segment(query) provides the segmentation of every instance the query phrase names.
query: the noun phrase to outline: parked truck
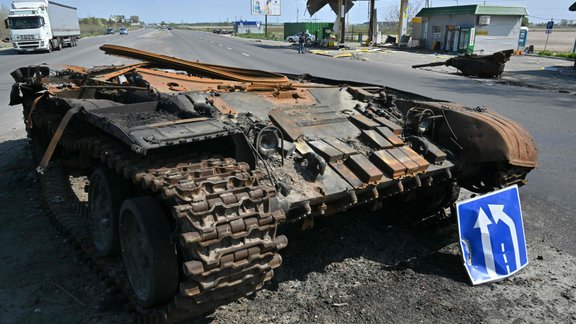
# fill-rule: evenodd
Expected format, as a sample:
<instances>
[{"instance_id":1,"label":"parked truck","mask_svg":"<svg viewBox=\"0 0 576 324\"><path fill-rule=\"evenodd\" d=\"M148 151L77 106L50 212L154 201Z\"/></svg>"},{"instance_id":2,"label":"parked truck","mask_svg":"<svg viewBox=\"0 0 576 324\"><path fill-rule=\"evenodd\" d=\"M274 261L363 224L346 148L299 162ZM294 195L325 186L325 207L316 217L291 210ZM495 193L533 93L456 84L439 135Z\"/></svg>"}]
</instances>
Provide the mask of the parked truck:
<instances>
[{"instance_id":1,"label":"parked truck","mask_svg":"<svg viewBox=\"0 0 576 324\"><path fill-rule=\"evenodd\" d=\"M63 46L67 46L72 47L76 46L80 33L79 22L76 8L69 6L46 0L13 0L11 9L8 17L5 21L6 27L11 30L11 38L14 49L20 53L24 52L61 50Z\"/></svg>"}]
</instances>

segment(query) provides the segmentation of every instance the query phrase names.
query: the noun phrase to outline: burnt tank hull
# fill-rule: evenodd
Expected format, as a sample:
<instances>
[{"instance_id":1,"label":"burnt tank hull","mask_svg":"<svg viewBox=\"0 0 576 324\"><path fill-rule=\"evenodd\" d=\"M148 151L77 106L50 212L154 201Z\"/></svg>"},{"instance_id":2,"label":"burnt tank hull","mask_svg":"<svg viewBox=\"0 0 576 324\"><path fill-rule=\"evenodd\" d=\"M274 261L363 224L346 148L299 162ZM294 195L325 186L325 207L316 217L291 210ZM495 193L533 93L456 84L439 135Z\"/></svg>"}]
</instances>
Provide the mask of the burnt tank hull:
<instances>
[{"instance_id":1,"label":"burnt tank hull","mask_svg":"<svg viewBox=\"0 0 576 324\"><path fill-rule=\"evenodd\" d=\"M285 236L276 233L281 224L296 223L305 228L315 225L313 220L365 204L385 214L400 206L420 217L449 207L457 197L459 185L481 193L508 185L525 183L526 175L537 166L537 151L529 134L520 126L492 112L428 98L381 86L303 76L287 75L191 62L108 44L101 49L111 54L140 59L142 63L126 66L87 68L68 66L58 70L43 66L21 68L12 73L16 81L10 103L22 103L27 131L38 149L39 167L47 194L60 195L80 210L77 221L68 221L73 214L61 204L47 204L87 253L129 297L142 321L173 322L198 316L255 291L271 279L282 261L279 251L288 244ZM84 175L89 181L87 188L77 188L65 179ZM88 198L74 193L81 189L89 191ZM124 275L115 271L120 263L126 268Z\"/></svg>"},{"instance_id":2,"label":"burnt tank hull","mask_svg":"<svg viewBox=\"0 0 576 324\"><path fill-rule=\"evenodd\" d=\"M414 65L413 68L417 68L437 66L442 66L442 65L455 67L457 69L465 76L475 76L485 78L500 78L505 69L505 63L509 61L514 50L507 50L494 53L490 55L483 55L469 54L453 57L444 62L430 63L431 64Z\"/></svg>"}]
</instances>

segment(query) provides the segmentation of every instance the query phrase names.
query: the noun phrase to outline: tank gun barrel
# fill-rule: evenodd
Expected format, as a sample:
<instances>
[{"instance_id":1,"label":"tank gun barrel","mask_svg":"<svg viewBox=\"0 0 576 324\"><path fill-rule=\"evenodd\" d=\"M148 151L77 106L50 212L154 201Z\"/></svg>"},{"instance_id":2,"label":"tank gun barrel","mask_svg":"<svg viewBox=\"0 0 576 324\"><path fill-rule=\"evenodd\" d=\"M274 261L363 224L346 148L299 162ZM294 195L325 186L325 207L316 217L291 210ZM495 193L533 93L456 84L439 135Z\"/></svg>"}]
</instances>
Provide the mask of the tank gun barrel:
<instances>
[{"instance_id":1,"label":"tank gun barrel","mask_svg":"<svg viewBox=\"0 0 576 324\"><path fill-rule=\"evenodd\" d=\"M434 63L421 64L417 65L413 65L412 68L417 69L415 68L432 67L439 66L443 66L447 64L447 62L432 62Z\"/></svg>"}]
</instances>

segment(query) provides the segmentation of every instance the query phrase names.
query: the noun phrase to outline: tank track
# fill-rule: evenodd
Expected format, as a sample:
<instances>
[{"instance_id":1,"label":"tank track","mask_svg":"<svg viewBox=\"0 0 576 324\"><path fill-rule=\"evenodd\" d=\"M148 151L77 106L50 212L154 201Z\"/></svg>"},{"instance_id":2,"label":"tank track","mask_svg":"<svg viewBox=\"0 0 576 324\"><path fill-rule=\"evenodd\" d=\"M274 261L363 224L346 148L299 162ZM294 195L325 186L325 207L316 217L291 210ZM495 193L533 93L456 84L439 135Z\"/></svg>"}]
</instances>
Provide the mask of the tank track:
<instances>
[{"instance_id":1,"label":"tank track","mask_svg":"<svg viewBox=\"0 0 576 324\"><path fill-rule=\"evenodd\" d=\"M54 161L46 174L39 177L46 207L63 232L70 235L84 254L89 258L104 280L123 294L132 309L136 310L137 321L143 323L177 322L207 314L219 306L231 302L256 291L273 277L274 271L283 261L277 251L287 245L286 236L276 236L277 225L285 219L284 211L279 207L274 188L262 184L263 174L256 171L252 172L247 164L228 158L218 159L201 157L194 153L167 154L156 156L153 161L133 153L123 144L104 134L100 136L89 135L80 127L71 123L59 145L64 152L87 154L153 195L171 208L176 230L172 238L178 249L182 274L179 291L168 304L151 309L143 308L134 300L120 260L100 257L92 243L85 215L85 203L80 202L72 190L64 168ZM36 127L49 138L55 130L59 119L57 115L39 112Z\"/></svg>"}]
</instances>

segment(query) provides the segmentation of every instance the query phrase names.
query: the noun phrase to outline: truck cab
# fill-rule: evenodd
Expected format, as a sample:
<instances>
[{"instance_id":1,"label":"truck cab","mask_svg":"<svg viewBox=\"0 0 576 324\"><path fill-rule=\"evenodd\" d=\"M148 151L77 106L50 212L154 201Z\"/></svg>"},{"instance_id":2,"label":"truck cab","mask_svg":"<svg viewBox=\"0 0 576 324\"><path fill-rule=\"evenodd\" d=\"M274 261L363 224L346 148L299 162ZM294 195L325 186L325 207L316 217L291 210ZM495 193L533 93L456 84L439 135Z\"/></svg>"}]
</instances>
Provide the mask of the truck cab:
<instances>
[{"instance_id":1,"label":"truck cab","mask_svg":"<svg viewBox=\"0 0 576 324\"><path fill-rule=\"evenodd\" d=\"M52 38L52 34L47 17L47 11L45 7L38 6L34 8L20 9L13 9L9 11L9 16L6 20L6 27L10 29L12 34L12 43L15 49L20 52L27 51L41 50L52 51L52 45L50 41Z\"/></svg>"},{"instance_id":2,"label":"truck cab","mask_svg":"<svg viewBox=\"0 0 576 324\"><path fill-rule=\"evenodd\" d=\"M75 46L79 33L78 19L75 8L70 7L43 0L31 0L25 1L17 0L13 0L12 7L5 22L6 27L11 30L11 38L14 49L19 52L42 51L46 51L50 52L54 49L61 49L64 45Z\"/></svg>"}]
</instances>

